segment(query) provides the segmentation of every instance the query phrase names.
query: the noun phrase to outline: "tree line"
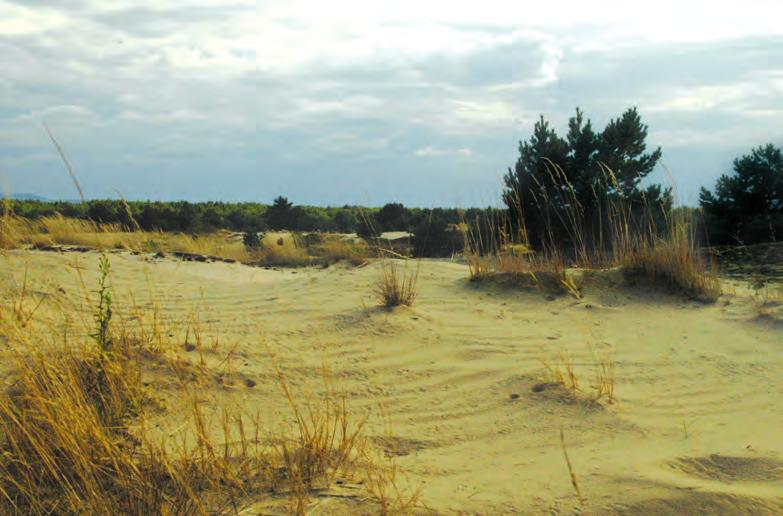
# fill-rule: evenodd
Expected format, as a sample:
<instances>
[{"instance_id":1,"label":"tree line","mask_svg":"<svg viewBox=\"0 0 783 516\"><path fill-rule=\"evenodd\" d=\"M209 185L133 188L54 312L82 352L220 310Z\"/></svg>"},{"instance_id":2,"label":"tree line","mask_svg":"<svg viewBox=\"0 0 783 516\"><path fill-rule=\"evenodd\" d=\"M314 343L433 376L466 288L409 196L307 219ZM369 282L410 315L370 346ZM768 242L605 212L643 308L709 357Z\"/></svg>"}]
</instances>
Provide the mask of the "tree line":
<instances>
[{"instance_id":1,"label":"tree line","mask_svg":"<svg viewBox=\"0 0 783 516\"><path fill-rule=\"evenodd\" d=\"M484 225L501 223L501 231L539 248L551 243L576 245L576 238L601 236L614 215L611 211L619 199L624 202L628 224L665 224L673 205L671 189L647 180L661 158L661 148L647 149L648 128L635 107L627 110L598 131L579 108L569 120L567 133L561 137L542 115L529 138L519 142L517 162L505 174L503 196L505 209L409 208L400 203L389 203L378 209L358 206L324 207L296 205L281 195L270 205L254 203L91 200L83 203L33 200L8 200L7 205L16 215L32 218L57 215L144 229L198 234L223 229L245 232L277 230L357 233L367 239L388 231L408 231L414 234L414 247L421 255L444 256L461 249L463 237L453 231L456 225L467 222L471 235L498 234ZM732 171L719 177L714 190L700 189L700 210L706 230L706 240L712 244L750 244L783 238L783 155L780 148L768 143L735 160Z\"/></svg>"},{"instance_id":2,"label":"tree line","mask_svg":"<svg viewBox=\"0 0 783 516\"><path fill-rule=\"evenodd\" d=\"M83 203L60 201L22 200L6 200L6 206L14 215L34 219L58 214L66 217L89 220L103 224L117 224L127 229L139 228L145 231L180 232L197 235L223 229L250 234L281 230L301 232L326 232L355 233L369 239L377 237L384 232L402 231L411 232L414 251L420 256L448 256L462 249L464 238L456 227L465 220L484 220L490 217L498 217L496 208L471 208L467 209L445 208L428 209L407 207L400 203L389 203L379 208L346 205L341 207L323 207L296 205L281 195L270 205L260 203L127 201L117 200L90 200Z\"/></svg>"}]
</instances>

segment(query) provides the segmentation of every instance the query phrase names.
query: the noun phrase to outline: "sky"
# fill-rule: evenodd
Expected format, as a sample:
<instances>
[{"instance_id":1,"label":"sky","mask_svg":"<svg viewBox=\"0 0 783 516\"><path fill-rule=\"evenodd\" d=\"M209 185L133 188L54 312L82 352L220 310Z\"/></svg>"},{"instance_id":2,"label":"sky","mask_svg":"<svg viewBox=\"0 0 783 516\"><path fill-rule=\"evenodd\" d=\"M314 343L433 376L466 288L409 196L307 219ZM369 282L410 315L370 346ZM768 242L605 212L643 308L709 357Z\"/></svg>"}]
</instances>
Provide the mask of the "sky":
<instances>
[{"instance_id":1,"label":"sky","mask_svg":"<svg viewBox=\"0 0 783 516\"><path fill-rule=\"evenodd\" d=\"M655 179L674 184L678 203L696 205L699 187L730 171L732 159L764 143L783 144L783 2L775 0L546 1L542 2L496 1L242 0L0 0L0 185L5 190L68 200L79 197L43 127L48 126L64 149L88 198L251 201L268 202L282 194L297 204L325 205L403 203L417 207L497 205L503 174L516 161L519 141L526 139L542 113L562 133L578 105L598 129L634 105L649 126L648 144L664 151Z\"/></svg>"}]
</instances>

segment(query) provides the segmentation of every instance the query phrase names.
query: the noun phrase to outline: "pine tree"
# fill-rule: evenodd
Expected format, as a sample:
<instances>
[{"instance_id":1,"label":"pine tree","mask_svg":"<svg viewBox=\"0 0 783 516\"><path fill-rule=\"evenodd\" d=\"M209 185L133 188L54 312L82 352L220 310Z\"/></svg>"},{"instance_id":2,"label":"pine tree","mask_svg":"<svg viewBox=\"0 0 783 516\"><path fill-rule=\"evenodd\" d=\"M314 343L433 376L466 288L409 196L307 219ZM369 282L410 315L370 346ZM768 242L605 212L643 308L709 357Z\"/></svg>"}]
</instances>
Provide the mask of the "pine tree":
<instances>
[{"instance_id":1,"label":"pine tree","mask_svg":"<svg viewBox=\"0 0 783 516\"><path fill-rule=\"evenodd\" d=\"M617 119L612 119L600 134L594 131L590 121L578 107L575 116L570 118L566 138L561 138L542 116L535 125L533 133L528 141L520 142L518 159L514 169L509 169L505 177L504 201L508 208L512 223L526 232L526 239L535 246L555 240L568 240L572 214L579 212L583 231L597 231L600 212L615 198L620 196L638 205L642 200L649 205L659 203L667 210L671 205L671 190L653 185L642 191L641 182L654 168L661 156L660 148L646 154L647 125L643 124L636 108L629 109Z\"/></svg>"},{"instance_id":2,"label":"pine tree","mask_svg":"<svg viewBox=\"0 0 783 516\"><path fill-rule=\"evenodd\" d=\"M611 120L600 135L599 148L596 159L610 169L616 178L620 192L629 197L638 191L639 184L654 168L662 155L660 147L649 154L645 154L648 131L647 125L643 124L635 107L624 112L620 118Z\"/></svg>"},{"instance_id":3,"label":"pine tree","mask_svg":"<svg viewBox=\"0 0 783 516\"><path fill-rule=\"evenodd\" d=\"M503 199L510 212L511 219L519 223L517 227L518 231L524 232L531 241L539 242L544 228L551 214L549 209L554 201L557 188L555 165L559 167L565 166L568 152L568 143L556 134L542 115L535 125L533 133L529 141L519 143L519 157L513 170L509 168L505 178L505 188Z\"/></svg>"},{"instance_id":4,"label":"pine tree","mask_svg":"<svg viewBox=\"0 0 783 516\"><path fill-rule=\"evenodd\" d=\"M702 188L700 194L700 204L705 213L711 240L715 243L755 243L780 238L783 233L783 153L781 149L771 144L754 148L751 153L734 160L732 175L721 175L716 183L715 193Z\"/></svg>"}]
</instances>

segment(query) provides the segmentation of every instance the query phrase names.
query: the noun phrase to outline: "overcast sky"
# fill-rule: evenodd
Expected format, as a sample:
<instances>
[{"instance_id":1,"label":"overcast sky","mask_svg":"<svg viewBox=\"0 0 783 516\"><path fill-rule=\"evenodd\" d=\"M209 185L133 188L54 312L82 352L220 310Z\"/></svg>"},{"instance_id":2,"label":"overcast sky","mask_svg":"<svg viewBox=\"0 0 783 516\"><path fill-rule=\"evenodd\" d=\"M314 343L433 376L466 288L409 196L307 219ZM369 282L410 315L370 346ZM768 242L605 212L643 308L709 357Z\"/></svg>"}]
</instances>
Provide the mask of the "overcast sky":
<instances>
[{"instance_id":1,"label":"overcast sky","mask_svg":"<svg viewBox=\"0 0 783 516\"><path fill-rule=\"evenodd\" d=\"M421 206L495 204L503 173L516 160L518 140L527 138L538 115L542 113L561 131L577 105L599 126L635 105L650 128L649 144L663 147L663 162L673 175L680 203L695 204L699 186L730 170L732 158L766 142L783 145L783 6L782 0L707 1L695 0L618 1L472 2L414 0L374 1L84 0L0 0L0 180L4 189L72 200L77 195L41 125L46 122L67 152L88 197L117 197L117 190L130 199L251 200L267 202L280 193L298 204L381 204L392 201Z\"/></svg>"}]
</instances>

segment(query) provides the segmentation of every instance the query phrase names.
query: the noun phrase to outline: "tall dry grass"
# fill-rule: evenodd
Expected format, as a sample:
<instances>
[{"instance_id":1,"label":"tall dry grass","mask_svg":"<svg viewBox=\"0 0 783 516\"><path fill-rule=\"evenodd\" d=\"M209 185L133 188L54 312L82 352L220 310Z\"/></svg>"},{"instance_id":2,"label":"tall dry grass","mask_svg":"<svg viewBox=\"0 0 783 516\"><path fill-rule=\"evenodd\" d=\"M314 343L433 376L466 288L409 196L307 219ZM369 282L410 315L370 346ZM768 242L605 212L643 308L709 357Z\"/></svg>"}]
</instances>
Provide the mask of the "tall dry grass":
<instances>
[{"instance_id":1,"label":"tall dry grass","mask_svg":"<svg viewBox=\"0 0 783 516\"><path fill-rule=\"evenodd\" d=\"M231 260L243 263L268 266L299 267L317 264L329 264L342 261L355 265L363 264L369 256L369 247L363 242L350 242L333 235L325 235L312 245L305 245L299 235L288 233L271 233L264 236L260 246L252 248L246 247L243 242L230 232L224 231L195 235L157 231L143 231L136 225L132 230L117 224L100 224L91 221L67 218L57 215L33 220L17 217L6 211L0 220L0 249L10 249L28 246L40 247L53 246L77 246L100 250L116 249L144 253L183 253Z\"/></svg>"},{"instance_id":2,"label":"tall dry grass","mask_svg":"<svg viewBox=\"0 0 783 516\"><path fill-rule=\"evenodd\" d=\"M571 283L566 272L568 268L601 269L621 267L628 273L646 278L656 283L664 283L699 299L714 300L720 295L720 284L714 267L699 252L694 228L697 221L683 217L671 217L665 208L644 198L631 200L624 195L612 171L603 166L603 192L612 192L593 200L598 209L588 211L580 202L561 168L547 160L550 181L555 185L556 198L551 198L544 188L533 199L545 222L539 245L533 252L525 220L511 221L507 216L487 221L474 221L466 237L465 258L471 279L477 280L500 273L519 278L531 278L534 284L579 296L579 286ZM521 193L516 192L517 213L522 213ZM475 228L485 228L483 234Z\"/></svg>"},{"instance_id":3,"label":"tall dry grass","mask_svg":"<svg viewBox=\"0 0 783 516\"><path fill-rule=\"evenodd\" d=\"M331 235L326 235L322 241L312 247L313 253L319 261L325 264L329 264L343 261L355 266L361 265L367 262L370 255L370 250L367 244L363 240L359 241L348 240L339 236Z\"/></svg>"},{"instance_id":4,"label":"tall dry grass","mask_svg":"<svg viewBox=\"0 0 783 516\"><path fill-rule=\"evenodd\" d=\"M414 269L409 266L409 260L397 260L384 257L381 261L381 274L374 286L374 294L379 305L386 308L391 308L399 306L412 306L418 295L418 283L419 267L418 262Z\"/></svg>"},{"instance_id":5,"label":"tall dry grass","mask_svg":"<svg viewBox=\"0 0 783 516\"><path fill-rule=\"evenodd\" d=\"M0 514L197 514L236 513L255 502L282 497L290 513L303 514L308 511L315 491L329 488L337 477L376 471L380 466L370 461L362 431L365 419L350 412L345 397L330 385L326 367L324 375L325 395L314 399L304 399L294 392L278 368L278 379L295 422L288 433L266 431L255 418L224 411L217 427L205 416L205 406L196 394L202 386L194 375L199 371L177 352L182 343L169 335L179 335L155 313L140 317L136 307L126 315L113 296L108 259L104 258L97 293L92 294L92 319L84 318L85 329L81 333L50 324L53 318L29 314L32 285L22 280L20 289L5 291L0 299L0 336L4 369L12 375L0 391ZM147 421L161 409L151 395L156 387L143 380L146 363L170 363L172 376L180 380L181 397L192 400L187 414L173 413L166 415L179 419L177 440L153 431ZM378 487L367 482L368 494L373 500ZM195 331L195 322L174 321ZM24 325L17 316L23 306ZM126 326L131 319L138 327ZM383 475L375 473L374 482Z\"/></svg>"}]
</instances>

